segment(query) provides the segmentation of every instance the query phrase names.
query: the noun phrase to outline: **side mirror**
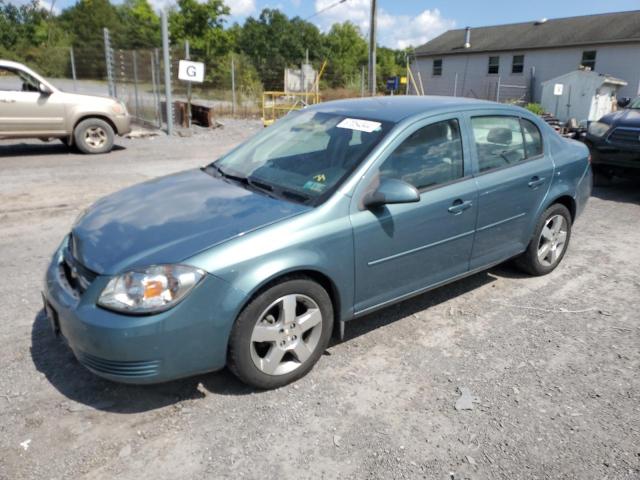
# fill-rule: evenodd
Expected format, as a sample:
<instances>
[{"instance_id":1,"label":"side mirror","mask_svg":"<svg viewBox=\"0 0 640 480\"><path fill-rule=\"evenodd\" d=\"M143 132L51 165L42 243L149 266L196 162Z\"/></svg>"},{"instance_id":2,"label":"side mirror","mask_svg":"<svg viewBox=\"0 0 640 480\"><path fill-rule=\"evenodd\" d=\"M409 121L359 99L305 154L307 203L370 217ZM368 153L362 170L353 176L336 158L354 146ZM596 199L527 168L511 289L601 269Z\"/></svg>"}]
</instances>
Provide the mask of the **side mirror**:
<instances>
[{"instance_id":1,"label":"side mirror","mask_svg":"<svg viewBox=\"0 0 640 480\"><path fill-rule=\"evenodd\" d=\"M627 97L623 97L617 100L617 104L620 108L624 108L628 106L631 101L631 98Z\"/></svg>"},{"instance_id":2,"label":"side mirror","mask_svg":"<svg viewBox=\"0 0 640 480\"><path fill-rule=\"evenodd\" d=\"M416 188L407 182L397 179L386 178L381 180L377 189L366 194L363 200L364 207L370 209L382 206L388 204L414 203L420 201L420 194Z\"/></svg>"},{"instance_id":3,"label":"side mirror","mask_svg":"<svg viewBox=\"0 0 640 480\"><path fill-rule=\"evenodd\" d=\"M42 83L39 83L38 90L44 95L50 95L53 93L51 89Z\"/></svg>"}]
</instances>

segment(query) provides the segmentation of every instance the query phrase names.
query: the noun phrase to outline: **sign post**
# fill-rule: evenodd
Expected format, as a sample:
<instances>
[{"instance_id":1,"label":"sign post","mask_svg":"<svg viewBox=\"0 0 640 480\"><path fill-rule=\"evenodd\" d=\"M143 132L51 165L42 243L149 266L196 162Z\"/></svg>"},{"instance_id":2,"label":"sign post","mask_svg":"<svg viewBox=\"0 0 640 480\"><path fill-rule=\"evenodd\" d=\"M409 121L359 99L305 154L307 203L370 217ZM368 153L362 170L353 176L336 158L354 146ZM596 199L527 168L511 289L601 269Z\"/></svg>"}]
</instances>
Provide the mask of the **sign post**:
<instances>
[{"instance_id":1,"label":"sign post","mask_svg":"<svg viewBox=\"0 0 640 480\"><path fill-rule=\"evenodd\" d=\"M187 60L179 60L179 66L178 79L188 82L188 102L187 109L188 125L191 129L191 85L193 82L202 83L204 80L204 63L198 62L193 62L189 60L189 56L188 43L186 45L186 52Z\"/></svg>"}]
</instances>

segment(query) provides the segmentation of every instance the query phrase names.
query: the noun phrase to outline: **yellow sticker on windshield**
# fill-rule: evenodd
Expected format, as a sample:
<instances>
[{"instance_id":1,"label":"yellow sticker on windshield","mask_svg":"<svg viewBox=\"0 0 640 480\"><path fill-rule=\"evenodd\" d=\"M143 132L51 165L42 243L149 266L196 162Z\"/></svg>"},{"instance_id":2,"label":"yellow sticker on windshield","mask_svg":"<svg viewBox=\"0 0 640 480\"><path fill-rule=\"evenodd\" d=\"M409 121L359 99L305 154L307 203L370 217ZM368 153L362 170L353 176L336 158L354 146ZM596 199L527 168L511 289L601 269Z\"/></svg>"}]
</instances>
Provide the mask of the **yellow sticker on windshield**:
<instances>
[{"instance_id":1,"label":"yellow sticker on windshield","mask_svg":"<svg viewBox=\"0 0 640 480\"><path fill-rule=\"evenodd\" d=\"M326 182L326 176L323 174L318 174L313 177L316 182L320 182L322 183Z\"/></svg>"}]
</instances>

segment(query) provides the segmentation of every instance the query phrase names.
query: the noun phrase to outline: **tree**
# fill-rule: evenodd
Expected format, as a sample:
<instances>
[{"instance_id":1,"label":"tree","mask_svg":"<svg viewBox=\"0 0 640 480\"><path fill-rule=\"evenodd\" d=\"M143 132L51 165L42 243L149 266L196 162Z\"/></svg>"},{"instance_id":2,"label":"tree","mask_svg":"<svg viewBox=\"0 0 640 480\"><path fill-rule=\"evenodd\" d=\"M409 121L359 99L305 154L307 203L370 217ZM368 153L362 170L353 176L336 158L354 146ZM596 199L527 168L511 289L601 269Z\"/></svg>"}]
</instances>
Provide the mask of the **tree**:
<instances>
[{"instance_id":1,"label":"tree","mask_svg":"<svg viewBox=\"0 0 640 480\"><path fill-rule=\"evenodd\" d=\"M117 9L122 25L121 41L126 48L131 49L159 47L161 43L161 31L160 20L147 0L125 0Z\"/></svg>"},{"instance_id":2,"label":"tree","mask_svg":"<svg viewBox=\"0 0 640 480\"><path fill-rule=\"evenodd\" d=\"M266 88L271 89L281 89L285 68L299 65L304 59L308 48L310 61L322 59L322 36L316 26L297 17L290 20L286 15L276 9L263 9L258 19L250 17L246 20L239 35L238 46L251 60Z\"/></svg>"},{"instance_id":3,"label":"tree","mask_svg":"<svg viewBox=\"0 0 640 480\"><path fill-rule=\"evenodd\" d=\"M327 52L330 59L325 76L328 84L332 87L344 87L354 83L361 73L361 66L366 64L368 53L367 43L361 35L359 28L350 22L345 22L341 24L334 24L324 38L324 50Z\"/></svg>"},{"instance_id":4,"label":"tree","mask_svg":"<svg viewBox=\"0 0 640 480\"><path fill-rule=\"evenodd\" d=\"M209 61L214 58L219 57L229 52L231 48L231 36L223 28L226 16L230 13L229 8L225 6L222 0L208 0L204 3L200 3L196 0L178 0L177 7L170 12L169 19L171 40L174 44L188 39L191 49L205 61Z\"/></svg>"}]
</instances>

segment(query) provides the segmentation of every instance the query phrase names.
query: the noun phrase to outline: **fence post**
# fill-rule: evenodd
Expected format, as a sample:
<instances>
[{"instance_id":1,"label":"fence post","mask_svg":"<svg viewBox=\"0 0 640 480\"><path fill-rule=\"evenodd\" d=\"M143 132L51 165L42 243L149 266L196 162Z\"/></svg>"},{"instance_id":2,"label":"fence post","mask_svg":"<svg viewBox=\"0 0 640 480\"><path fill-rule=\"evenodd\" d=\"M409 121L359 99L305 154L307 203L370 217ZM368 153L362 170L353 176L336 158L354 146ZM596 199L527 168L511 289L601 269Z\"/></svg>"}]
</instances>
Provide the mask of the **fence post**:
<instances>
[{"instance_id":1,"label":"fence post","mask_svg":"<svg viewBox=\"0 0 640 480\"><path fill-rule=\"evenodd\" d=\"M235 74L235 66L234 57L232 53L231 58L231 73L232 95L232 115L234 115L235 117L236 111L236 95Z\"/></svg>"},{"instance_id":2,"label":"fence post","mask_svg":"<svg viewBox=\"0 0 640 480\"><path fill-rule=\"evenodd\" d=\"M187 127L191 130L192 122L191 110L192 88L192 82L188 81L187 84ZM190 45L188 40L185 40L185 59L190 61Z\"/></svg>"},{"instance_id":3,"label":"fence post","mask_svg":"<svg viewBox=\"0 0 640 480\"><path fill-rule=\"evenodd\" d=\"M499 75L498 78L496 90L496 102L499 102L500 96L501 78Z\"/></svg>"},{"instance_id":4,"label":"fence post","mask_svg":"<svg viewBox=\"0 0 640 480\"><path fill-rule=\"evenodd\" d=\"M365 95L365 67L366 66L362 65L361 70L361 97L364 97Z\"/></svg>"},{"instance_id":5,"label":"fence post","mask_svg":"<svg viewBox=\"0 0 640 480\"><path fill-rule=\"evenodd\" d=\"M529 99L531 103L535 103L535 66L532 66L530 72Z\"/></svg>"},{"instance_id":6,"label":"fence post","mask_svg":"<svg viewBox=\"0 0 640 480\"><path fill-rule=\"evenodd\" d=\"M454 91L453 96L456 97L457 97L457 91L458 77L458 73L455 74L454 85Z\"/></svg>"},{"instance_id":7,"label":"fence post","mask_svg":"<svg viewBox=\"0 0 640 480\"><path fill-rule=\"evenodd\" d=\"M155 117L157 121L157 125L160 129L162 122L158 95L156 71L155 57L154 53L157 54L157 48L155 52L151 52L150 58L151 68L151 76L152 86L153 100L155 113Z\"/></svg>"},{"instance_id":8,"label":"fence post","mask_svg":"<svg viewBox=\"0 0 640 480\"><path fill-rule=\"evenodd\" d=\"M74 91L77 91L77 82L75 64L74 52L73 47L70 47L69 51L70 55L70 60L71 70L74 88Z\"/></svg>"},{"instance_id":9,"label":"fence post","mask_svg":"<svg viewBox=\"0 0 640 480\"><path fill-rule=\"evenodd\" d=\"M165 95L166 99L167 135L173 135L173 111L171 85L171 69L169 49L169 38L167 14L164 8L161 12L162 36L162 42L164 66Z\"/></svg>"},{"instance_id":10,"label":"fence post","mask_svg":"<svg viewBox=\"0 0 640 480\"><path fill-rule=\"evenodd\" d=\"M105 59L107 74L109 93L109 95L113 97L117 97L117 93L114 81L113 74L113 52L111 48L110 37L108 28L104 27L103 30L105 53Z\"/></svg>"},{"instance_id":11,"label":"fence post","mask_svg":"<svg viewBox=\"0 0 640 480\"><path fill-rule=\"evenodd\" d=\"M139 110L138 82L137 54L138 53L134 50L132 53L133 70L134 80L135 111L136 118L140 119Z\"/></svg>"}]
</instances>

